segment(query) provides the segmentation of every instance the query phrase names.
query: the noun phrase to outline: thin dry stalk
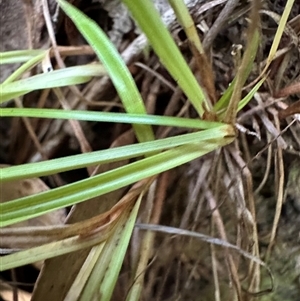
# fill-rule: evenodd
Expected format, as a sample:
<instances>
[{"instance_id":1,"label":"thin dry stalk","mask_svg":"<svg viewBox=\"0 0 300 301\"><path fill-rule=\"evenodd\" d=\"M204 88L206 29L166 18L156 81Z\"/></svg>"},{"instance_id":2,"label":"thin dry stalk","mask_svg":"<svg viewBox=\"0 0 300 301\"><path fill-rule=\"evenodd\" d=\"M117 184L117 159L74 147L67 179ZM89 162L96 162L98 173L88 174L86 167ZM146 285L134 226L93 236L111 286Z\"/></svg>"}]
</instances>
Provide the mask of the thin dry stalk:
<instances>
[{"instance_id":1,"label":"thin dry stalk","mask_svg":"<svg viewBox=\"0 0 300 301\"><path fill-rule=\"evenodd\" d=\"M273 154L271 140L271 136L269 132L266 133L267 137L267 145L268 143L267 152L267 156L266 167L263 178L256 190L254 192L255 196L256 194L257 196L266 183L269 176L270 170L271 169L272 155Z\"/></svg>"},{"instance_id":2,"label":"thin dry stalk","mask_svg":"<svg viewBox=\"0 0 300 301\"><path fill-rule=\"evenodd\" d=\"M217 207L217 203L213 195L208 187L206 187L206 189L205 194L208 201L209 206L212 211L212 215L213 221L216 226L222 240L227 241L228 241L223 221L220 213L218 209L216 209ZM230 274L236 291L237 297L239 301L242 301L242 295L241 284L240 284L238 272L233 257L230 253L228 249L224 249L228 265L230 270Z\"/></svg>"},{"instance_id":3,"label":"thin dry stalk","mask_svg":"<svg viewBox=\"0 0 300 301\"><path fill-rule=\"evenodd\" d=\"M58 64L61 69L65 68L65 65L61 57L57 44L51 19L48 5L47 0L43 0L42 4L43 6L43 12L48 33L52 44L55 57ZM70 124L78 141L80 146L83 153L92 151L92 149L85 136L79 122L76 120L69 120ZM70 106L64 97L63 94L59 88L55 88L57 89L53 89L63 108L63 109L68 110L71 108ZM78 88L74 86L75 87L70 87L73 93L81 98L83 98ZM91 166L87 168L89 175L91 175L94 170Z\"/></svg>"},{"instance_id":4,"label":"thin dry stalk","mask_svg":"<svg viewBox=\"0 0 300 301\"><path fill-rule=\"evenodd\" d=\"M252 255L259 257L259 246L257 228L256 219L255 198L254 200L253 190L252 175L245 162L239 155L233 156L237 162L239 166L242 170L246 180L246 200L248 200L248 206L250 210L250 215L245 212L249 212L244 210L243 219L245 224L249 226L250 234L251 232L251 237L250 241L253 243L252 248ZM259 291L260 279L260 266L251 261L249 267L249 272L248 270L249 278L249 292L255 291Z\"/></svg>"},{"instance_id":5,"label":"thin dry stalk","mask_svg":"<svg viewBox=\"0 0 300 301\"><path fill-rule=\"evenodd\" d=\"M266 258L267 262L270 257L272 248L274 244L276 234L280 217L284 198L284 169L283 156L282 149L278 142L277 147L277 154L275 162L276 167L277 181L277 198L276 209L271 232L270 240L267 251L266 256ZM280 131L280 124L279 119L275 110L272 110L273 115L274 117L275 125L278 131Z\"/></svg>"},{"instance_id":6,"label":"thin dry stalk","mask_svg":"<svg viewBox=\"0 0 300 301\"><path fill-rule=\"evenodd\" d=\"M214 294L215 298L215 301L221 301L220 284L220 282L218 276L218 269L217 264L216 253L214 244L210 244L211 254L212 270L213 274L213 278L215 290ZM211 226L211 236L214 237L214 224L212 221Z\"/></svg>"}]
</instances>

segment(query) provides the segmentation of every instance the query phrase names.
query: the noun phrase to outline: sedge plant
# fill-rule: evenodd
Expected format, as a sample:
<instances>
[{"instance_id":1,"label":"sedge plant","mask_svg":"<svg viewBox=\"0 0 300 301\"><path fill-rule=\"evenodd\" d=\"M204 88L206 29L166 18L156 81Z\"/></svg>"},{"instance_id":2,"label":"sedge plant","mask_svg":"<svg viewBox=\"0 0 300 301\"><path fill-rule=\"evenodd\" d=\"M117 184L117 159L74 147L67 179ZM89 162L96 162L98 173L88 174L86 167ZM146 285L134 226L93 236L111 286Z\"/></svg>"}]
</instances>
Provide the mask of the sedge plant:
<instances>
[{"instance_id":1,"label":"sedge plant","mask_svg":"<svg viewBox=\"0 0 300 301\"><path fill-rule=\"evenodd\" d=\"M65 171L128 159L140 158L136 161L83 180L34 195L0 204L0 216L1 235L24 235L33 240L37 237L54 237L45 243L1 258L0 270L5 270L94 246L68 293L65 300L89 300L101 296L100 300L110 300L133 229L142 197L158 174L191 161L230 143L237 137L234 125L237 113L248 103L264 81L263 77L242 100L241 90L252 68L259 41L258 23L252 22L249 27L247 48L235 79L219 100L214 99L213 83L198 83L151 1L123 1L146 36L151 46L164 66L178 84L200 117L195 119L151 115L147 114L142 98L126 65L117 51L106 35L96 23L70 4L63 0L57 0L58 4L73 22L97 55L101 63L54 70L44 68L44 73L22 79L23 74L37 65L48 61L51 51L39 50L14 51L0 54L0 64L23 62L25 63L0 85L1 118L12 117L48 118L132 124L138 143L131 145L40 162L9 167L0 170L1 186L10 181L45 176ZM122 102L125 113L117 113L53 109L17 108L5 107L7 102L35 90L75 85L85 83L93 77L108 75L113 83ZM109 211L93 219L66 226L37 229L32 233L26 228L13 233L6 227L64 207L71 206L108 193L123 187L134 184L139 186ZM208 66L199 38L195 34L194 26L185 9L178 9L178 5L184 5L182 1L172 1L175 11L193 46L193 53ZM182 127L193 131L190 133L156 140L152 125ZM129 294L128 300L138 300L141 289L135 287ZM257 12L257 7L253 7L252 16ZM209 79L214 80L209 67ZM115 217L107 223L107 216Z\"/></svg>"}]
</instances>

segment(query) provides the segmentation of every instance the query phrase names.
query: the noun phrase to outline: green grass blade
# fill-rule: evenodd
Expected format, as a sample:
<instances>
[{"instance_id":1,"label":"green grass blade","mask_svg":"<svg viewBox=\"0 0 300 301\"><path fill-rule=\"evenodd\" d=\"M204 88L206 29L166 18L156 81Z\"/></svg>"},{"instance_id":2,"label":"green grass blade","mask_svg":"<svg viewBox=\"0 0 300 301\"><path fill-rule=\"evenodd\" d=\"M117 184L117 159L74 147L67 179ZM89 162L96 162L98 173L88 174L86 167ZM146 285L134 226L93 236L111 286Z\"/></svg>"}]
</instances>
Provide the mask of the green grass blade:
<instances>
[{"instance_id":1,"label":"green grass blade","mask_svg":"<svg viewBox=\"0 0 300 301\"><path fill-rule=\"evenodd\" d=\"M91 274L98 259L102 252L105 242L92 248L89 253L85 260L85 261L76 276L76 278L72 283L71 288L70 286L69 290L64 299L64 301L72 301L74 300L79 301L80 296L86 284L89 279L90 274ZM93 298L89 298L90 301Z\"/></svg>"},{"instance_id":2,"label":"green grass blade","mask_svg":"<svg viewBox=\"0 0 300 301\"><path fill-rule=\"evenodd\" d=\"M286 24L291 11L294 3L294 0L288 0L285 5L285 9L284 10L277 29L276 32L267 60L267 62L264 70L266 70L269 66L273 60L276 54L282 36L285 29Z\"/></svg>"},{"instance_id":3,"label":"green grass blade","mask_svg":"<svg viewBox=\"0 0 300 301\"><path fill-rule=\"evenodd\" d=\"M0 65L5 64L19 63L26 62L34 58L39 55L43 54L47 51L43 50L16 50L18 51L14 51L0 52Z\"/></svg>"},{"instance_id":4,"label":"green grass blade","mask_svg":"<svg viewBox=\"0 0 300 301\"><path fill-rule=\"evenodd\" d=\"M109 301L112 295L124 258L129 242L134 226L141 200L141 195L135 204L133 210L122 214L113 234L109 237L93 270L90 276L82 294L79 300L80 301L97 299L96 296L101 296L101 301Z\"/></svg>"},{"instance_id":5,"label":"green grass blade","mask_svg":"<svg viewBox=\"0 0 300 301\"><path fill-rule=\"evenodd\" d=\"M13 166L0 169L0 182L1 184L9 181L32 178L33 177L39 177L76 169L82 168L99 164L103 164L146 155L156 152L173 148L181 145L195 143L205 140L213 136L218 136L216 131L210 130L187 134L143 143L115 148L77 155L40 162L30 163L17 166ZM218 131L226 130L229 126L223 126L218 128Z\"/></svg>"},{"instance_id":6,"label":"green grass blade","mask_svg":"<svg viewBox=\"0 0 300 301\"><path fill-rule=\"evenodd\" d=\"M264 82L266 78L265 77L259 81L249 92L239 103L238 106L238 112L248 104L253 97L254 95L259 89Z\"/></svg>"},{"instance_id":7,"label":"green grass blade","mask_svg":"<svg viewBox=\"0 0 300 301\"><path fill-rule=\"evenodd\" d=\"M209 140L201 144L194 144L184 145L127 165L99 175L84 180L35 195L26 197L0 204L1 218L1 227L32 218L57 209L66 207L112 191L165 171L181 165L231 142L234 138L230 137L226 138L217 137L217 135L208 138ZM223 130L220 136L226 137L229 133Z\"/></svg>"},{"instance_id":8,"label":"green grass blade","mask_svg":"<svg viewBox=\"0 0 300 301\"><path fill-rule=\"evenodd\" d=\"M65 1L61 0L57 0L60 6L71 19L84 37L94 50L106 69L123 103L125 110L129 113L146 114L146 110L140 94L130 73L126 65L114 46L107 37L106 35L95 22L86 16L80 11ZM140 142L154 140L154 135L150 125L135 125L134 127L137 137Z\"/></svg>"},{"instance_id":9,"label":"green grass blade","mask_svg":"<svg viewBox=\"0 0 300 301\"><path fill-rule=\"evenodd\" d=\"M218 113L221 111L222 112L226 109L230 101L230 99L232 95L234 88L234 86L236 82L236 76L231 83L230 83L228 87L224 92L220 99L218 100L214 106L214 111Z\"/></svg>"},{"instance_id":10,"label":"green grass blade","mask_svg":"<svg viewBox=\"0 0 300 301\"><path fill-rule=\"evenodd\" d=\"M65 240L54 242L22 251L16 253L1 257L0 262L0 271L3 271L14 268L29 264L35 263L35 262L51 258L86 248L91 247L100 243L104 240L101 235L96 235L90 237L84 238L79 238L78 236L65 239Z\"/></svg>"},{"instance_id":11,"label":"green grass blade","mask_svg":"<svg viewBox=\"0 0 300 301\"><path fill-rule=\"evenodd\" d=\"M99 64L90 64L92 65L76 66L63 69L55 70L51 72L41 74L9 83L4 83L0 85L1 92L0 99L0 103L7 101L35 90L58 87L73 85L84 83L90 80L94 76L101 76L106 74L105 69Z\"/></svg>"},{"instance_id":12,"label":"green grass blade","mask_svg":"<svg viewBox=\"0 0 300 301\"><path fill-rule=\"evenodd\" d=\"M67 119L72 119L88 121L122 123L145 124L161 126L168 126L189 128L198 129L208 129L220 126L224 123L216 122L210 122L197 119L193 119L177 117L137 114L132 114L108 112L85 111L75 110L46 109L25 108L0 108L0 117L27 117L44 118Z\"/></svg>"},{"instance_id":13,"label":"green grass blade","mask_svg":"<svg viewBox=\"0 0 300 301\"><path fill-rule=\"evenodd\" d=\"M128 7L134 18L138 23L142 30L146 35L151 44L151 45L163 64L190 100L200 116L202 116L204 112L203 105L207 108L209 107L205 96L203 92L174 41L169 32L164 25L159 14L155 8L152 1L146 0L133 1L129 0L122 0L127 7Z\"/></svg>"},{"instance_id":14,"label":"green grass blade","mask_svg":"<svg viewBox=\"0 0 300 301\"><path fill-rule=\"evenodd\" d=\"M238 106L238 113L241 110L250 102L254 95L259 89L264 82L266 78L266 77L262 78L249 92L239 103ZM225 110L218 115L222 121L225 115Z\"/></svg>"},{"instance_id":15,"label":"green grass blade","mask_svg":"<svg viewBox=\"0 0 300 301\"><path fill-rule=\"evenodd\" d=\"M193 20L183 0L169 0L169 2L173 9L179 22L179 23L184 29L188 38L195 46L199 53L203 54L204 50L200 39L198 34Z\"/></svg>"},{"instance_id":16,"label":"green grass blade","mask_svg":"<svg viewBox=\"0 0 300 301\"><path fill-rule=\"evenodd\" d=\"M1 85L1 86L12 82L19 78L23 75L23 73L29 70L41 62L45 57L47 52L45 51L44 51L37 55L38 56L33 57L27 61L10 75Z\"/></svg>"}]
</instances>

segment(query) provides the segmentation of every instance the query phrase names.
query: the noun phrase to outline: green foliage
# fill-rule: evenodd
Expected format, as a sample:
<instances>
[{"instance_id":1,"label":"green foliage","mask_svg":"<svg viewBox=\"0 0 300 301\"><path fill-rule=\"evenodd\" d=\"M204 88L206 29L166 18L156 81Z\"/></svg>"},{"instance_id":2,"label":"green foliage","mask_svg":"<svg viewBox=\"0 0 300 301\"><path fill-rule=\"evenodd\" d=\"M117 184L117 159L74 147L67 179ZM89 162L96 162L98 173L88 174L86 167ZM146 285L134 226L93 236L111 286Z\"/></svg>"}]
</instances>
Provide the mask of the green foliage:
<instances>
[{"instance_id":1,"label":"green foliage","mask_svg":"<svg viewBox=\"0 0 300 301\"><path fill-rule=\"evenodd\" d=\"M129 70L114 46L101 29L94 21L88 18L80 11L66 2L64 1L58 1L62 8L75 24L78 29L93 48L98 57L105 67L123 103L125 109L128 113L145 114L146 112L144 104L140 94L137 88ZM146 125L135 125L134 127L138 140L142 142L154 139L154 135L150 126Z\"/></svg>"},{"instance_id":2,"label":"green foliage","mask_svg":"<svg viewBox=\"0 0 300 301\"><path fill-rule=\"evenodd\" d=\"M92 77L97 76L102 76L106 74L105 70L103 69L102 65L96 65L92 65L78 66L57 70L47 73L37 75L27 78L16 81L10 82L6 82L0 86L1 94L0 103L2 103L15 98L23 95L35 90L51 88L67 86L85 83L89 81Z\"/></svg>"},{"instance_id":3,"label":"green foliage","mask_svg":"<svg viewBox=\"0 0 300 301\"><path fill-rule=\"evenodd\" d=\"M128 7L134 18L138 23L141 28L146 35L151 45L163 64L177 82L184 92L188 97L201 117L203 115L204 111L203 105L207 102L205 95L202 90L184 59L173 39L163 23L158 12L151 1L144 0L138 1L123 0L124 4ZM209 107L207 103L205 107Z\"/></svg>"},{"instance_id":4,"label":"green foliage","mask_svg":"<svg viewBox=\"0 0 300 301\"><path fill-rule=\"evenodd\" d=\"M0 108L1 117L21 117L73 119L90 121L132 123L139 144L127 146L42 162L10 167L1 170L1 182L48 175L68 170L145 156L145 158L110 171L70 184L31 196L0 204L1 220L1 228L68 206L74 205L150 177L195 159L230 143L235 139L235 131L232 124L194 119L147 115L142 98L126 65L113 45L96 23L66 1L58 0L59 4L94 50L102 64L79 66L47 72L24 79L19 79L23 74L47 58L47 52L41 50L0 53L0 63L26 62L17 70L0 86L1 92L0 104L35 90L73 85L87 82L94 76L109 75L122 101L126 113L117 113L57 110L51 109ZM108 238L86 242L71 238L6 256L3 260L1 270L56 256L97 244L93 264L89 270L91 276L82 287L83 293L79 300L89 300L99 294L102 300L109 300L118 275L133 228L139 207L140 199L133 205L133 210L124 211L120 216L119 224L110 234ZM151 45L161 61L189 99L201 118L205 112L218 113L218 120L222 121L227 107L231 105L233 91L236 87L236 79L212 109L202 87L199 85L151 1L146 0L136 1L123 0L146 35ZM155 140L152 125L158 125L189 128L196 132L158 140ZM237 76L242 79L239 83L243 85L250 72L256 52L258 37L256 34L251 56L248 56L241 74ZM238 111L249 102L262 83L263 78L242 101L238 100L237 107L232 112L234 120ZM100 278L98 269L102 266ZM200 41L195 43L201 48ZM109 268L107 275L104 267Z\"/></svg>"}]
</instances>

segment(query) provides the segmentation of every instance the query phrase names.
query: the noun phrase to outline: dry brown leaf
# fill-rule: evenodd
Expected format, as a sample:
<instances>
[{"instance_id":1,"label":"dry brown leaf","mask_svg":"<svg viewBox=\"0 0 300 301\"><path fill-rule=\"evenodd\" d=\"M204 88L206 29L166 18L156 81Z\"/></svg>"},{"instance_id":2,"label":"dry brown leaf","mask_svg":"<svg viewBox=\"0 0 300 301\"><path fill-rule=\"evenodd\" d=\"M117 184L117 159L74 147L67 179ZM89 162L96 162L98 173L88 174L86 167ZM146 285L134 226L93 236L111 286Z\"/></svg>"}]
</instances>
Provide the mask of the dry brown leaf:
<instances>
[{"instance_id":1,"label":"dry brown leaf","mask_svg":"<svg viewBox=\"0 0 300 301\"><path fill-rule=\"evenodd\" d=\"M0 182L0 203L7 202L19 198L27 196L36 194L50 189L43 181L38 178L33 178L31 179L20 180L3 183ZM43 215L11 226L12 227L37 226L45 226L62 224L66 216L64 209L60 209L53 212L49 213ZM0 164L0 168L9 167L6 165ZM0 245L1 248L1 242Z\"/></svg>"},{"instance_id":2,"label":"dry brown leaf","mask_svg":"<svg viewBox=\"0 0 300 301\"><path fill-rule=\"evenodd\" d=\"M27 196L36 194L50 189L43 181L38 178L33 178L22 180L12 181L5 183L0 182L0 203L7 202L19 198ZM60 209L25 221L7 227L15 228L18 227L25 227L29 226L33 227L40 226L47 226L63 224L66 216L64 209ZM11 245L2 245L2 240L0 240L0 248L10 248L14 249L14 243ZM38 262L34 264L36 268L40 269L42 265L42 262ZM8 165L0 164L0 168L8 167Z\"/></svg>"}]
</instances>

